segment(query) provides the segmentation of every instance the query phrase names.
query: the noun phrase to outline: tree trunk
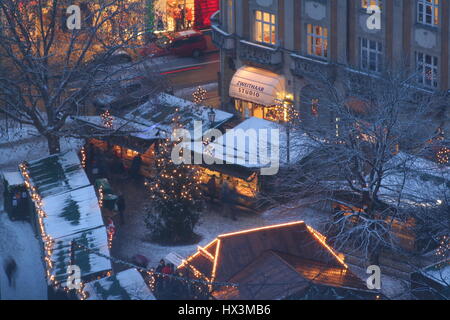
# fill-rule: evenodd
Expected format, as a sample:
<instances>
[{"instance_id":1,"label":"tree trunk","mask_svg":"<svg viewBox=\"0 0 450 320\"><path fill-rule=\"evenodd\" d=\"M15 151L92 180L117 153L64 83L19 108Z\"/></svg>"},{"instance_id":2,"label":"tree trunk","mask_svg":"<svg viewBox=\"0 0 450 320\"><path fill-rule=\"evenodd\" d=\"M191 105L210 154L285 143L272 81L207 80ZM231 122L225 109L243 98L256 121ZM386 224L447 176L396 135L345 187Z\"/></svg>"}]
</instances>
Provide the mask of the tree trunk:
<instances>
[{"instance_id":1,"label":"tree trunk","mask_svg":"<svg viewBox=\"0 0 450 320\"><path fill-rule=\"evenodd\" d=\"M48 144L48 147L49 153L53 155L54 154L60 153L60 138L57 136L53 135L49 135L47 136L46 136Z\"/></svg>"}]
</instances>

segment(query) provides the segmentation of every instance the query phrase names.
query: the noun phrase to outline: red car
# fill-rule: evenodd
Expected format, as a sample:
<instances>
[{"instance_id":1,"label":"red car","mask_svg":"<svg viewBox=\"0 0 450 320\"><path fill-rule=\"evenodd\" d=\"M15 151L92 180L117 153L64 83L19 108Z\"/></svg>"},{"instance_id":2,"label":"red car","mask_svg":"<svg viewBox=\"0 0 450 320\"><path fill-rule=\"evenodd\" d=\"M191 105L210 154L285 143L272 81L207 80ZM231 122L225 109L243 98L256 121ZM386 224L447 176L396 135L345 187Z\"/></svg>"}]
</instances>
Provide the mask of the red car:
<instances>
[{"instance_id":1,"label":"red car","mask_svg":"<svg viewBox=\"0 0 450 320\"><path fill-rule=\"evenodd\" d=\"M207 48L207 43L205 37L201 32L193 30L186 30L188 31L176 32L178 33L165 34L159 37L153 42L141 49L140 54L143 56L159 57L168 55L187 56L199 57Z\"/></svg>"}]
</instances>

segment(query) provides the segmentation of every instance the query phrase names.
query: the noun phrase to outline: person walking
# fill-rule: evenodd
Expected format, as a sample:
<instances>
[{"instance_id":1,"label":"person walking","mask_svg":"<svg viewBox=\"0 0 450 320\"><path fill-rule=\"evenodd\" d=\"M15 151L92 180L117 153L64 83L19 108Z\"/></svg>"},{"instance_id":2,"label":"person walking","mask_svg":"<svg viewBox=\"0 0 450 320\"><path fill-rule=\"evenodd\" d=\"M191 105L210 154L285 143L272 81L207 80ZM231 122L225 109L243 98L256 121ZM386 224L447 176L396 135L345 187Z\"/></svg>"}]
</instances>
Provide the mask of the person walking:
<instances>
[{"instance_id":1,"label":"person walking","mask_svg":"<svg viewBox=\"0 0 450 320\"><path fill-rule=\"evenodd\" d=\"M175 29L176 32L181 31L181 5L178 5L178 7L176 7L174 11Z\"/></svg>"},{"instance_id":2,"label":"person walking","mask_svg":"<svg viewBox=\"0 0 450 320\"><path fill-rule=\"evenodd\" d=\"M11 258L8 258L4 266L6 275L8 279L8 283L10 287L15 287L15 278L17 270L17 265L14 259L10 257Z\"/></svg>"},{"instance_id":3,"label":"person walking","mask_svg":"<svg viewBox=\"0 0 450 320\"><path fill-rule=\"evenodd\" d=\"M121 192L118 196L117 203L117 207L119 214L121 225L123 225L125 224L125 220L124 213L126 208L125 199L122 193Z\"/></svg>"},{"instance_id":4,"label":"person walking","mask_svg":"<svg viewBox=\"0 0 450 320\"><path fill-rule=\"evenodd\" d=\"M186 16L187 26L186 24L187 29L191 29L192 27L193 16L192 9L188 7L187 9L186 7Z\"/></svg>"},{"instance_id":5,"label":"person walking","mask_svg":"<svg viewBox=\"0 0 450 320\"><path fill-rule=\"evenodd\" d=\"M138 154L133 158L130 169L130 173L131 177L137 180L139 178L141 165L142 165L142 159L140 155Z\"/></svg>"},{"instance_id":6,"label":"person walking","mask_svg":"<svg viewBox=\"0 0 450 320\"><path fill-rule=\"evenodd\" d=\"M207 188L209 199L209 208L211 211L213 207L216 199L216 180L214 174L209 180L207 184Z\"/></svg>"},{"instance_id":7,"label":"person walking","mask_svg":"<svg viewBox=\"0 0 450 320\"><path fill-rule=\"evenodd\" d=\"M231 213L229 212L232 210L231 205L231 194L230 185L227 178L223 182L222 186L221 195L221 199L223 207L223 212L224 216L230 216Z\"/></svg>"}]
</instances>

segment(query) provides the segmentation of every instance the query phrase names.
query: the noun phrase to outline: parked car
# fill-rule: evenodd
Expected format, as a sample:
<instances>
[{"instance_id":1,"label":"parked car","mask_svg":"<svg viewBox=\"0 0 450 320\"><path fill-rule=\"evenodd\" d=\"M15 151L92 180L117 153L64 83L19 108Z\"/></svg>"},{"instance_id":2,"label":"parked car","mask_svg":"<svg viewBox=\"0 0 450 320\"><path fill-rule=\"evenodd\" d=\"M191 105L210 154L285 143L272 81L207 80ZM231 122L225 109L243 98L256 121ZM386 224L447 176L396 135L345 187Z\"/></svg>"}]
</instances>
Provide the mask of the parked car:
<instances>
[{"instance_id":1,"label":"parked car","mask_svg":"<svg viewBox=\"0 0 450 320\"><path fill-rule=\"evenodd\" d=\"M159 57L169 55L198 57L206 51L207 47L207 43L205 37L201 32L193 30L184 31L173 33L168 33L160 35L157 39L140 50L140 54L145 57L149 56L152 57Z\"/></svg>"}]
</instances>

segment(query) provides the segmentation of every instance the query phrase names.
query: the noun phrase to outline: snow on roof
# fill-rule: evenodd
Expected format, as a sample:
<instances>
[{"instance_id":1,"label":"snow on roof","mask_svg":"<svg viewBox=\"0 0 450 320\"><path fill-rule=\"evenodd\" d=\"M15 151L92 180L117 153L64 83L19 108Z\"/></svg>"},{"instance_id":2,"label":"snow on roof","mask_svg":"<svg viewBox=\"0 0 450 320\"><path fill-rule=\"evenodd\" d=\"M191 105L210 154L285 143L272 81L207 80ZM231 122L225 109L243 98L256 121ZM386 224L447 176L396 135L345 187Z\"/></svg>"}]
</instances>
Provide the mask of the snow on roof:
<instances>
[{"instance_id":1,"label":"snow on roof","mask_svg":"<svg viewBox=\"0 0 450 320\"><path fill-rule=\"evenodd\" d=\"M24 184L24 180L20 173L17 171L13 172L2 172L1 174L7 183L9 187L15 186L19 186Z\"/></svg>"},{"instance_id":2,"label":"snow on roof","mask_svg":"<svg viewBox=\"0 0 450 320\"><path fill-rule=\"evenodd\" d=\"M423 270L422 273L429 278L437 282L446 287L450 285L450 260L449 260L442 262L429 267Z\"/></svg>"},{"instance_id":3,"label":"snow on roof","mask_svg":"<svg viewBox=\"0 0 450 320\"><path fill-rule=\"evenodd\" d=\"M401 152L386 163L386 172L380 190L380 198L386 202L397 202L399 194L401 194L401 205L405 206L412 205L425 205L432 206L436 205L447 196L449 196L450 184L450 169L439 165L431 161Z\"/></svg>"},{"instance_id":4,"label":"snow on roof","mask_svg":"<svg viewBox=\"0 0 450 320\"><path fill-rule=\"evenodd\" d=\"M49 195L61 194L62 193L79 188L90 185L90 183L84 171L81 166L78 156L73 150L65 153L50 156L46 158L34 161L28 162L28 168L32 183L37 189L41 197L45 197Z\"/></svg>"},{"instance_id":5,"label":"snow on roof","mask_svg":"<svg viewBox=\"0 0 450 320\"><path fill-rule=\"evenodd\" d=\"M67 270L70 265L75 265L80 268L82 280L88 276L111 270L111 261L103 256L109 256L109 252L106 228L102 226L94 229L88 230L69 236L56 239L53 245L53 249L51 258L53 265L51 274L55 276L55 280L61 283L62 286L66 286L68 275ZM79 245L77 247L75 243Z\"/></svg>"},{"instance_id":6,"label":"snow on roof","mask_svg":"<svg viewBox=\"0 0 450 320\"><path fill-rule=\"evenodd\" d=\"M134 268L120 272L112 276L88 283L86 285L84 289L88 296L87 300L156 300L156 299L150 290L139 272Z\"/></svg>"},{"instance_id":7,"label":"snow on roof","mask_svg":"<svg viewBox=\"0 0 450 320\"><path fill-rule=\"evenodd\" d=\"M102 226L103 222L100 209L98 204L98 200L93 186L88 186L83 188L61 194L49 196L43 198L43 209L47 215L44 221L46 232L56 239Z\"/></svg>"},{"instance_id":8,"label":"snow on roof","mask_svg":"<svg viewBox=\"0 0 450 320\"><path fill-rule=\"evenodd\" d=\"M197 134L201 136L203 132L210 128L208 116L209 108L205 106L199 106L194 103L162 92L161 94L141 105L124 116L124 118L115 117L112 123L111 131L115 131L145 140L152 140L164 138L168 134L172 132L173 117L175 113L175 109L179 108L180 121L183 127L191 132L192 135ZM103 121L101 117L97 116L78 116L73 119L84 122L90 125L104 130ZM233 114L222 111L214 108L215 116L215 120L213 126L217 127L234 117ZM202 125L194 133L194 121L202 121Z\"/></svg>"},{"instance_id":9,"label":"snow on roof","mask_svg":"<svg viewBox=\"0 0 450 320\"><path fill-rule=\"evenodd\" d=\"M51 239L42 238L46 245L51 245L53 249L51 253L51 273L55 276L55 280L65 286L67 277L67 266L76 265L80 267L82 277L112 269L110 260L94 253L96 252L109 256L108 242L107 235L95 191L91 185L76 153L70 151L27 163L31 184L35 187L42 200L42 208L45 214L43 219L44 229L44 235L48 235Z\"/></svg>"},{"instance_id":10,"label":"snow on roof","mask_svg":"<svg viewBox=\"0 0 450 320\"><path fill-rule=\"evenodd\" d=\"M115 116L112 122L112 127L108 129L112 132L116 131L118 133L122 134L126 134L145 140L152 140L160 138L158 131L152 126L147 126L136 122L131 120L123 119ZM83 122L100 129L105 130L101 116L78 116L73 119Z\"/></svg>"},{"instance_id":11,"label":"snow on roof","mask_svg":"<svg viewBox=\"0 0 450 320\"><path fill-rule=\"evenodd\" d=\"M287 138L286 129L281 125L261 118L251 117L232 129L227 131L224 135L220 137L214 142L209 144L208 149L204 150L202 144L185 144L185 147L198 153L202 153L202 148L205 154L212 154L216 160L226 162L228 157L235 164L249 168L259 168L266 167L272 163L271 158L271 154L276 155L276 148L279 153L279 160L280 164L287 164ZM292 131L289 138L290 162L293 163L300 161L312 151L311 147L314 145L314 141L305 134L298 131ZM267 151L260 149L260 146L267 146ZM219 152L222 148L223 152Z\"/></svg>"},{"instance_id":12,"label":"snow on roof","mask_svg":"<svg viewBox=\"0 0 450 320\"><path fill-rule=\"evenodd\" d=\"M160 131L171 132L172 119L176 108L179 108L180 121L184 128L192 131L194 128L194 121L202 121L203 125L202 130L209 129L210 123L209 125L208 113L211 109L206 106L198 105L190 101L164 93L161 93L152 99L137 108L126 115L125 118L136 122L151 128L154 128L155 132ZM215 116L214 126L216 127L233 118L233 114L217 109L213 109Z\"/></svg>"}]
</instances>

